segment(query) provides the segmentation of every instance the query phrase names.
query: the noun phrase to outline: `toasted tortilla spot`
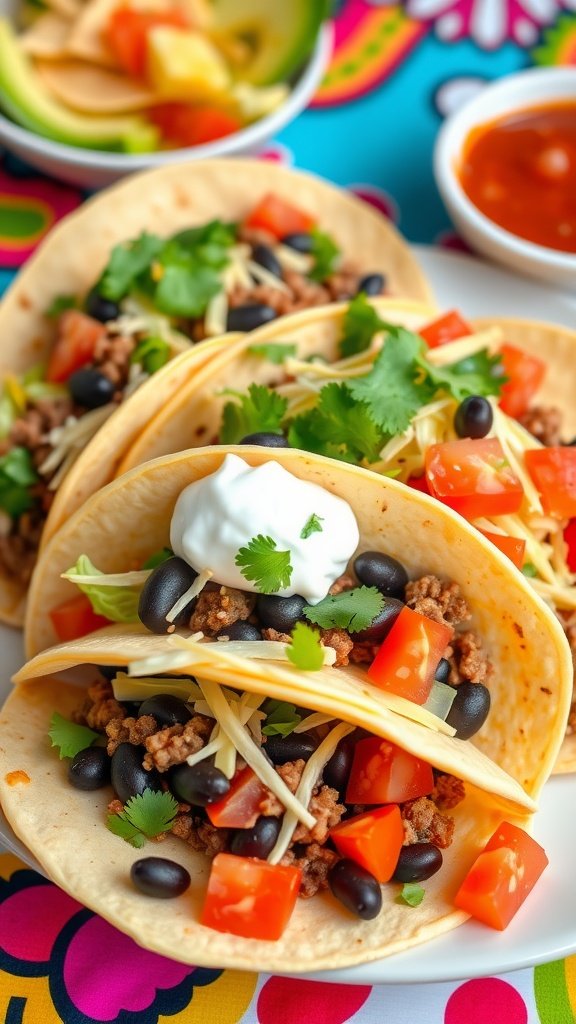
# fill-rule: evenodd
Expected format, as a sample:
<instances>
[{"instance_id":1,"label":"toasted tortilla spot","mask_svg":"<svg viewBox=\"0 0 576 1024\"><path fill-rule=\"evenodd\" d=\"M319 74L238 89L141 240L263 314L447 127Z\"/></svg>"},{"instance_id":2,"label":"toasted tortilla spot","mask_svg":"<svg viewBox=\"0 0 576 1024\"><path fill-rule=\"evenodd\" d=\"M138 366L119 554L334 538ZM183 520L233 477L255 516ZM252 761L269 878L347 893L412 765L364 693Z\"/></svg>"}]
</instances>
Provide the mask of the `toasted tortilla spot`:
<instances>
[{"instance_id":1,"label":"toasted tortilla spot","mask_svg":"<svg viewBox=\"0 0 576 1024\"><path fill-rule=\"evenodd\" d=\"M38 60L36 66L42 82L55 97L66 105L82 113L93 114L109 114L124 113L147 108L158 100L153 91L144 84L139 83L114 70L72 59L62 61Z\"/></svg>"}]
</instances>

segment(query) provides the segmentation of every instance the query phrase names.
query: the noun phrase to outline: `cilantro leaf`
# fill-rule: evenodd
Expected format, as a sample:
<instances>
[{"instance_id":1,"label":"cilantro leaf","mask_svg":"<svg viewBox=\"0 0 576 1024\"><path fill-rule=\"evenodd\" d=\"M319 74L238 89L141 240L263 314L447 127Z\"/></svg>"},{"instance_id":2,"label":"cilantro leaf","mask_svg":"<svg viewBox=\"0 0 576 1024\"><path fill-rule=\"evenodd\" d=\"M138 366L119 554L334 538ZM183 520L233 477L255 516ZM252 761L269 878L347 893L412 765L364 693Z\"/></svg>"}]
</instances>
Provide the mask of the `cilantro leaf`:
<instances>
[{"instance_id":1,"label":"cilantro leaf","mask_svg":"<svg viewBox=\"0 0 576 1024\"><path fill-rule=\"evenodd\" d=\"M173 552L169 547L165 547L158 551L153 553L142 565L142 570L150 570L155 568L173 556Z\"/></svg>"},{"instance_id":2,"label":"cilantro leaf","mask_svg":"<svg viewBox=\"0 0 576 1024\"><path fill-rule=\"evenodd\" d=\"M116 835L120 837L134 847L138 849L142 848L146 842L146 837L121 814L116 814L110 813L107 817L107 828Z\"/></svg>"},{"instance_id":3,"label":"cilantro leaf","mask_svg":"<svg viewBox=\"0 0 576 1024\"><path fill-rule=\"evenodd\" d=\"M398 902L403 902L412 907L416 907L421 904L425 896L425 890L417 883L405 883L398 898Z\"/></svg>"},{"instance_id":4,"label":"cilantro leaf","mask_svg":"<svg viewBox=\"0 0 576 1024\"><path fill-rule=\"evenodd\" d=\"M46 311L45 315L50 318L57 318L64 312L69 309L73 309L78 308L79 304L75 296L62 294L55 297Z\"/></svg>"},{"instance_id":5,"label":"cilantro leaf","mask_svg":"<svg viewBox=\"0 0 576 1024\"><path fill-rule=\"evenodd\" d=\"M113 622L139 622L138 607L140 590L131 586L111 586L104 584L100 585L95 583L77 583L78 588L87 595L94 611ZM72 568L68 570L67 576L74 582L74 576L97 576L104 575L101 570L97 569L86 555L82 554Z\"/></svg>"},{"instance_id":6,"label":"cilantro leaf","mask_svg":"<svg viewBox=\"0 0 576 1024\"><path fill-rule=\"evenodd\" d=\"M297 351L297 344L289 343L263 343L251 345L248 349L249 354L260 356L275 365L280 365L289 357L296 355Z\"/></svg>"},{"instance_id":7,"label":"cilantro leaf","mask_svg":"<svg viewBox=\"0 0 576 1024\"><path fill-rule=\"evenodd\" d=\"M262 733L267 736L277 735L288 736L301 721L302 716L296 712L296 706L287 702L271 699L265 702L263 709L266 714L266 723L262 728Z\"/></svg>"},{"instance_id":8,"label":"cilantro leaf","mask_svg":"<svg viewBox=\"0 0 576 1024\"><path fill-rule=\"evenodd\" d=\"M293 569L290 559L290 550L278 551L276 543L271 537L260 534L252 539L246 547L241 547L236 555L235 562L245 579L255 583L260 593L273 594L289 586Z\"/></svg>"},{"instance_id":9,"label":"cilantro leaf","mask_svg":"<svg viewBox=\"0 0 576 1024\"><path fill-rule=\"evenodd\" d=\"M99 737L98 733L89 728L66 719L56 712L51 716L50 727L48 734L52 742L52 746L59 748L59 759L75 757L77 753L92 745Z\"/></svg>"},{"instance_id":10,"label":"cilantro leaf","mask_svg":"<svg viewBox=\"0 0 576 1024\"><path fill-rule=\"evenodd\" d=\"M245 436L257 432L282 433L282 421L289 402L273 390L261 385L251 384L246 395L232 390L224 392L234 396L235 401L226 403L223 412L220 434L220 444L235 444Z\"/></svg>"},{"instance_id":11,"label":"cilantro leaf","mask_svg":"<svg viewBox=\"0 0 576 1024\"><path fill-rule=\"evenodd\" d=\"M154 304L162 312L170 316L195 318L203 314L209 302L221 289L220 277L210 268L201 266L194 257L184 254L178 257L174 256L163 265L163 270L154 294Z\"/></svg>"},{"instance_id":12,"label":"cilantro leaf","mask_svg":"<svg viewBox=\"0 0 576 1024\"><path fill-rule=\"evenodd\" d=\"M168 344L164 339L154 336L149 336L138 342L130 357L130 363L141 365L145 373L151 375L164 366L170 360L170 348Z\"/></svg>"},{"instance_id":13,"label":"cilantro leaf","mask_svg":"<svg viewBox=\"0 0 576 1024\"><path fill-rule=\"evenodd\" d=\"M307 619L323 628L340 628L356 634L367 628L382 611L385 601L383 595L374 587L361 586L335 595L329 595L317 604L312 606L308 605L304 606L303 613Z\"/></svg>"},{"instance_id":14,"label":"cilantro leaf","mask_svg":"<svg viewBox=\"0 0 576 1024\"><path fill-rule=\"evenodd\" d=\"M110 259L96 287L98 292L105 298L116 302L125 297L136 283L137 278L150 268L152 263L162 249L164 242L158 236L143 232L137 239L114 246Z\"/></svg>"},{"instance_id":15,"label":"cilantro leaf","mask_svg":"<svg viewBox=\"0 0 576 1024\"><path fill-rule=\"evenodd\" d=\"M170 829L178 811L178 803L171 793L145 789L143 793L130 798L126 804L122 813L127 821L149 838L152 838Z\"/></svg>"},{"instance_id":16,"label":"cilantro leaf","mask_svg":"<svg viewBox=\"0 0 576 1024\"><path fill-rule=\"evenodd\" d=\"M392 436L402 433L409 425L414 414L433 397L435 389L425 380L418 380L417 358L423 345L422 339L401 327L389 326L386 343L378 354L369 373L364 376L346 381L346 387L356 400L365 403L374 421L386 435Z\"/></svg>"},{"instance_id":17,"label":"cilantro leaf","mask_svg":"<svg viewBox=\"0 0 576 1024\"><path fill-rule=\"evenodd\" d=\"M35 499L30 492L30 487L37 483L39 478L34 466L31 453L27 448L17 446L10 449L5 455L0 458L0 508L14 519L32 507Z\"/></svg>"},{"instance_id":18,"label":"cilantro leaf","mask_svg":"<svg viewBox=\"0 0 576 1024\"><path fill-rule=\"evenodd\" d=\"M530 562L526 562L522 567L522 572L526 577L530 578L534 578L538 576L538 572L537 568L534 564Z\"/></svg>"},{"instance_id":19,"label":"cilantro leaf","mask_svg":"<svg viewBox=\"0 0 576 1024\"><path fill-rule=\"evenodd\" d=\"M437 367L429 363L422 352L417 358L417 363L426 373L429 380L436 388L445 390L459 402L470 395L499 396L507 379L502 373L502 358L500 354L491 356L487 350L482 350L449 366Z\"/></svg>"},{"instance_id":20,"label":"cilantro leaf","mask_svg":"<svg viewBox=\"0 0 576 1024\"><path fill-rule=\"evenodd\" d=\"M292 643L287 648L287 655L290 661L299 669L303 671L318 671L324 665L324 651L320 641L320 636L318 632L306 624L298 621L291 633Z\"/></svg>"},{"instance_id":21,"label":"cilantro leaf","mask_svg":"<svg viewBox=\"0 0 576 1024\"><path fill-rule=\"evenodd\" d=\"M369 462L377 460L382 443L381 434L366 405L356 401L349 391L347 384L331 383L322 388L315 408L295 418L289 426L288 439L290 446L353 463L357 463L365 459Z\"/></svg>"},{"instance_id":22,"label":"cilantro leaf","mask_svg":"<svg viewBox=\"0 0 576 1024\"><path fill-rule=\"evenodd\" d=\"M308 539L314 532L323 532L323 528L320 523L325 520L321 517L320 517L313 512L305 524L300 534L300 539Z\"/></svg>"},{"instance_id":23,"label":"cilantro leaf","mask_svg":"<svg viewBox=\"0 0 576 1024\"><path fill-rule=\"evenodd\" d=\"M363 292L352 298L344 317L343 331L340 343L340 354L342 358L348 357L365 351L370 345L375 334L384 329L387 325L382 320Z\"/></svg>"},{"instance_id":24,"label":"cilantro leaf","mask_svg":"<svg viewBox=\"0 0 576 1024\"><path fill-rule=\"evenodd\" d=\"M308 276L315 281L321 282L327 279L334 271L337 265L340 255L340 251L331 236L313 227L311 234L312 243L310 253L313 258L314 262Z\"/></svg>"}]
</instances>

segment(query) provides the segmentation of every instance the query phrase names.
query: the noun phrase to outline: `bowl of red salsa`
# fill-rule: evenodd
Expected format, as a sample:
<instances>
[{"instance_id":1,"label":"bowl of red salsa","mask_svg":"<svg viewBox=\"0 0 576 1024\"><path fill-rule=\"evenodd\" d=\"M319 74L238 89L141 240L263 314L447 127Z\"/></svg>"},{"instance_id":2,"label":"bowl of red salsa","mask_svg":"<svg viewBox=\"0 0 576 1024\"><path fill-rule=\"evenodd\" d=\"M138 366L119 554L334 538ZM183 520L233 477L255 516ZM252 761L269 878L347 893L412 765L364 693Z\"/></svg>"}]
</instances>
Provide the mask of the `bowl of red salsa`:
<instances>
[{"instance_id":1,"label":"bowl of red salsa","mask_svg":"<svg viewBox=\"0 0 576 1024\"><path fill-rule=\"evenodd\" d=\"M559 287L576 288L576 67L523 70L486 87L448 119L439 133L434 154L434 169L437 184L446 207L459 233L476 250L523 273L548 281Z\"/></svg>"}]
</instances>

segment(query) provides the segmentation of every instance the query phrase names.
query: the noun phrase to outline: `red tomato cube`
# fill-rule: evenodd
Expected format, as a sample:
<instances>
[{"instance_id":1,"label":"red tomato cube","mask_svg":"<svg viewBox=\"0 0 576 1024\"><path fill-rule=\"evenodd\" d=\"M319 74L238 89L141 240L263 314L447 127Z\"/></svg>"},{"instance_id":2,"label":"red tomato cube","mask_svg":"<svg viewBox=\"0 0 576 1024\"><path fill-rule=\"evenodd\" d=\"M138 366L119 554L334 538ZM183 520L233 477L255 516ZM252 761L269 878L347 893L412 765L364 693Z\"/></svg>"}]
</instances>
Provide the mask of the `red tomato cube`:
<instances>
[{"instance_id":1,"label":"red tomato cube","mask_svg":"<svg viewBox=\"0 0 576 1024\"><path fill-rule=\"evenodd\" d=\"M429 764L390 742L376 737L369 737L356 743L352 767L346 792L345 802L371 804L400 803L430 794L434 786L433 772Z\"/></svg>"},{"instance_id":2,"label":"red tomato cube","mask_svg":"<svg viewBox=\"0 0 576 1024\"><path fill-rule=\"evenodd\" d=\"M88 597L81 593L51 610L49 615L59 642L66 642L78 639L110 624L109 620L94 611Z\"/></svg>"},{"instance_id":3,"label":"red tomato cube","mask_svg":"<svg viewBox=\"0 0 576 1024\"><path fill-rule=\"evenodd\" d=\"M513 513L519 510L523 499L522 485L510 466L499 441L495 438L463 439L432 445L426 452L426 474L432 495L468 519Z\"/></svg>"},{"instance_id":4,"label":"red tomato cube","mask_svg":"<svg viewBox=\"0 0 576 1024\"><path fill-rule=\"evenodd\" d=\"M267 789L252 769L248 766L236 773L232 781L230 789L226 795L219 800L207 805L206 812L212 824L220 828L252 828L260 814L260 806L267 794Z\"/></svg>"},{"instance_id":5,"label":"red tomato cube","mask_svg":"<svg viewBox=\"0 0 576 1024\"><path fill-rule=\"evenodd\" d=\"M353 860L371 872L379 882L384 883L389 881L394 873L405 836L400 809L395 803L350 818L331 830L330 835L337 849L342 856Z\"/></svg>"},{"instance_id":6,"label":"red tomato cube","mask_svg":"<svg viewBox=\"0 0 576 1024\"><path fill-rule=\"evenodd\" d=\"M528 471L540 494L545 513L560 518L571 518L576 516L576 448L568 446L555 446L525 451L525 461Z\"/></svg>"},{"instance_id":7,"label":"red tomato cube","mask_svg":"<svg viewBox=\"0 0 576 1024\"><path fill-rule=\"evenodd\" d=\"M301 881L301 870L291 866L272 865L265 861L221 853L213 859L206 897L201 916L201 924L219 931L230 933L244 937L273 941L280 938L288 923L295 905Z\"/></svg>"},{"instance_id":8,"label":"red tomato cube","mask_svg":"<svg viewBox=\"0 0 576 1024\"><path fill-rule=\"evenodd\" d=\"M508 378L502 389L499 404L502 410L508 415L516 419L526 412L533 397L541 385L546 372L546 365L544 361L514 346L507 344L503 344L500 350L504 377Z\"/></svg>"},{"instance_id":9,"label":"red tomato cube","mask_svg":"<svg viewBox=\"0 0 576 1024\"><path fill-rule=\"evenodd\" d=\"M517 568L521 569L524 563L525 550L526 544L525 540L511 536L507 536L483 530L478 531L489 540L503 553L510 559Z\"/></svg>"},{"instance_id":10,"label":"red tomato cube","mask_svg":"<svg viewBox=\"0 0 576 1024\"><path fill-rule=\"evenodd\" d=\"M314 217L273 193L267 193L244 222L248 228L264 229L269 232L277 239L281 239L287 235L310 232L315 225L316 221Z\"/></svg>"},{"instance_id":11,"label":"red tomato cube","mask_svg":"<svg viewBox=\"0 0 576 1024\"><path fill-rule=\"evenodd\" d=\"M394 693L418 704L425 703L430 693L436 669L453 635L453 629L445 624L436 622L405 606L401 611L381 645L378 652L367 673L371 681L380 688Z\"/></svg>"},{"instance_id":12,"label":"red tomato cube","mask_svg":"<svg viewBox=\"0 0 576 1024\"><path fill-rule=\"evenodd\" d=\"M107 333L104 325L91 317L75 309L68 309L60 317L58 323L58 336L49 358L46 375L47 381L57 383L65 382L76 371L92 361L97 343Z\"/></svg>"},{"instance_id":13,"label":"red tomato cube","mask_svg":"<svg viewBox=\"0 0 576 1024\"><path fill-rule=\"evenodd\" d=\"M424 339L429 348L435 348L472 334L473 332L470 326L460 315L457 311L451 311L429 324L419 331L420 336Z\"/></svg>"},{"instance_id":14,"label":"red tomato cube","mask_svg":"<svg viewBox=\"0 0 576 1024\"><path fill-rule=\"evenodd\" d=\"M489 926L499 930L505 929L524 902L548 863L548 859L542 847L522 829L505 821L489 840L484 850L476 859L455 897L455 905Z\"/></svg>"}]
</instances>

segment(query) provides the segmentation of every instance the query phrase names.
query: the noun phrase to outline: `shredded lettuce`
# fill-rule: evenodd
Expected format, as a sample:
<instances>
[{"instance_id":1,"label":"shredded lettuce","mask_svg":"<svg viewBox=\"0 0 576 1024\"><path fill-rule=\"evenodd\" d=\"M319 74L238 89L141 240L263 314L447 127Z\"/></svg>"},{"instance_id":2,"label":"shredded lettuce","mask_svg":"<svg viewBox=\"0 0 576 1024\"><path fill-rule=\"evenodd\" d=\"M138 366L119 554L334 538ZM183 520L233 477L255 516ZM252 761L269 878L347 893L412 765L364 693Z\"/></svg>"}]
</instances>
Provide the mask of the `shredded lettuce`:
<instances>
[{"instance_id":1,"label":"shredded lettuce","mask_svg":"<svg viewBox=\"0 0 576 1024\"><path fill-rule=\"evenodd\" d=\"M114 622L122 622L127 623L139 621L138 612L138 605L140 593L140 588L129 586L108 586L104 584L90 584L76 583L80 590L88 597L95 613L99 614ZM106 575L96 568L87 555L81 554L75 565L65 574L74 583L74 576L102 576Z\"/></svg>"}]
</instances>

